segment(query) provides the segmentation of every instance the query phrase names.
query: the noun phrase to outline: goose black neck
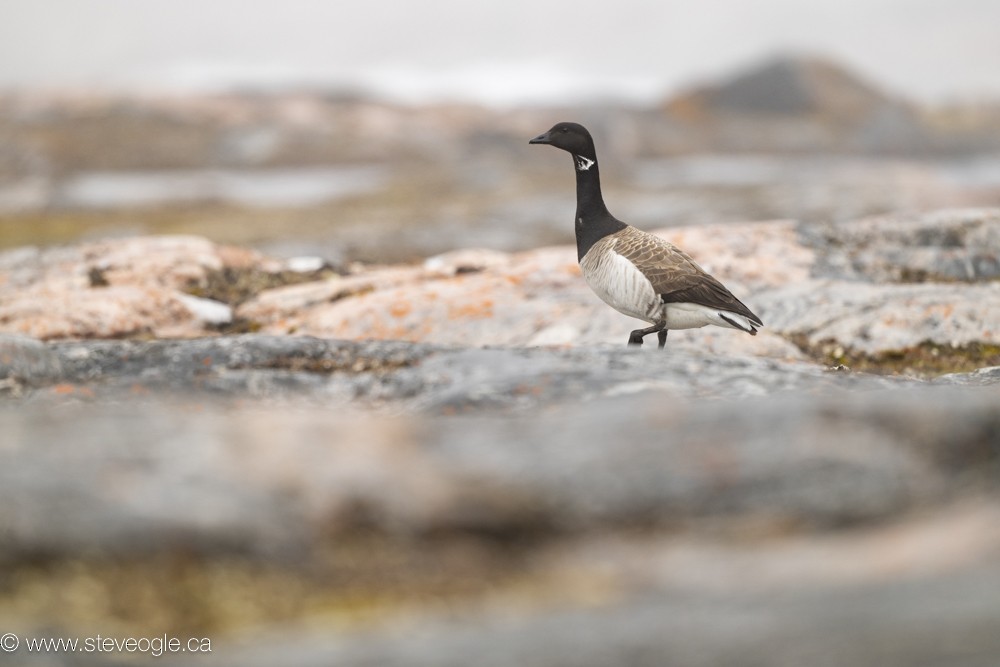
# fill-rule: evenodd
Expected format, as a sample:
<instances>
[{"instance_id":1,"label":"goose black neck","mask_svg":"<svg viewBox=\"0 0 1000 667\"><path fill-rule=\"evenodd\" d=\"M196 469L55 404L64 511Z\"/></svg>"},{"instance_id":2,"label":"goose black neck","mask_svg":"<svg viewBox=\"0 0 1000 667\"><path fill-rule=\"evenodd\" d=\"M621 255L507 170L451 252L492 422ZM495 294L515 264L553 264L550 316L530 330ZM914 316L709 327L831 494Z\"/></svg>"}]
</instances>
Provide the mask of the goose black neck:
<instances>
[{"instance_id":1,"label":"goose black neck","mask_svg":"<svg viewBox=\"0 0 1000 667\"><path fill-rule=\"evenodd\" d=\"M578 261L582 259L594 244L606 236L625 228L625 224L613 217L604 203L600 183L599 168L595 159L585 168L580 168L588 162L581 162L581 158L574 155L574 166L576 170L577 201L576 222L575 226L578 251Z\"/></svg>"}]
</instances>

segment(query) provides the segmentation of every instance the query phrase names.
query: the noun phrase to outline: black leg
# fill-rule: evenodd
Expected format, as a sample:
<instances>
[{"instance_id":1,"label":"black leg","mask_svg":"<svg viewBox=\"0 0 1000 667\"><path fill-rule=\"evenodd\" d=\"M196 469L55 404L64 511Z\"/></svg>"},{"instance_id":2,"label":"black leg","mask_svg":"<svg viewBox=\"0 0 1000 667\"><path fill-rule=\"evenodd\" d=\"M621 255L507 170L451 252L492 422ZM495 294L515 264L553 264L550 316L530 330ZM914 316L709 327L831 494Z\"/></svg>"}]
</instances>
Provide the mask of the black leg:
<instances>
[{"instance_id":1,"label":"black leg","mask_svg":"<svg viewBox=\"0 0 1000 667\"><path fill-rule=\"evenodd\" d=\"M668 329L663 329L657 332L658 336L658 349L663 349L666 343L668 331Z\"/></svg>"},{"instance_id":2,"label":"black leg","mask_svg":"<svg viewBox=\"0 0 1000 667\"><path fill-rule=\"evenodd\" d=\"M665 329L665 322L656 324L645 329L641 329L632 331L629 338L628 343L629 346L641 346L643 343L643 338L644 336L655 332L659 334ZM662 334L660 338L662 347L662 343L665 342L665 334Z\"/></svg>"}]
</instances>

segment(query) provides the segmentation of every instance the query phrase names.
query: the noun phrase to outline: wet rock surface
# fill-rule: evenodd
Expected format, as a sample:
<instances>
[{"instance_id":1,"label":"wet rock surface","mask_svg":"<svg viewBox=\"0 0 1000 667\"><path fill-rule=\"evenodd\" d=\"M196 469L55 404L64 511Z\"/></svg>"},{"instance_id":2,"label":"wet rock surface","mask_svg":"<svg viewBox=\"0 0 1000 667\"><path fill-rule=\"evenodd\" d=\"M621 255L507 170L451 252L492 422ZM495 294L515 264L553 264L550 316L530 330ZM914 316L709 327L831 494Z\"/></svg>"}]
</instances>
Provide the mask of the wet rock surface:
<instances>
[{"instance_id":1,"label":"wet rock surface","mask_svg":"<svg viewBox=\"0 0 1000 667\"><path fill-rule=\"evenodd\" d=\"M307 275L261 255L190 238L115 241L47 251L0 253L0 627L23 636L212 637L212 654L175 653L158 659L169 665L727 665L996 665L1000 620L1000 384L998 284L990 272L1000 221L995 211L954 211L811 230L787 221L661 231L693 254L762 316L767 326L756 338L724 330L672 332L665 352L623 346L633 322L612 312L587 292L568 247L514 253L464 249L409 266L329 268L312 261ZM143 654L46 653L42 659L23 648L4 655L5 665L88 665L145 663ZM817 350L831 346L900 363L889 375L832 369ZM906 355L935 354L949 364L974 350L969 364L923 372ZM145 309L118 298L131 289Z\"/></svg>"}]
</instances>

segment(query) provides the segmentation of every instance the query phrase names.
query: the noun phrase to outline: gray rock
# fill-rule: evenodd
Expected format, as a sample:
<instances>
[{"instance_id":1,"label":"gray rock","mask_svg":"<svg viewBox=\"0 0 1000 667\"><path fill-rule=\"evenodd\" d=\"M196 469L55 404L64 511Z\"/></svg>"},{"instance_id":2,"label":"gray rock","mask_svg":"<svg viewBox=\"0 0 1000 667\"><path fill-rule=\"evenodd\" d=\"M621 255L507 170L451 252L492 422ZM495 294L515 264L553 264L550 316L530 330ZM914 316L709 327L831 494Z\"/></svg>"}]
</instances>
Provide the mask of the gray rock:
<instances>
[{"instance_id":1,"label":"gray rock","mask_svg":"<svg viewBox=\"0 0 1000 667\"><path fill-rule=\"evenodd\" d=\"M441 544L463 544L464 563L487 577L496 552L555 597L496 606L468 599L448 615L419 605L393 623L346 626L311 616L252 630L243 642L197 625L192 636L213 636L213 655L181 656L164 664L286 665L461 665L473 654L494 665L796 665L809 656L827 656L826 665L993 664L1000 618L996 478L999 469L997 387L957 387L943 382L938 386L817 385L805 391L735 399L685 399L668 388L527 412L460 415L359 413L357 401L213 401L193 395L169 400L27 401L0 409L0 559L9 573L32 572L41 556L51 569L62 563L155 563L166 553L222 569L239 557L282 570L287 578L357 596L351 573L322 569L323 555L331 549L368 553L370 535L379 535L401 566L383 583L398 596L429 575L418 565L405 566L413 552L441 555ZM68 621L56 604L30 633L45 637ZM230 364L269 359L263 350L248 354L223 345ZM51 665L99 665L86 655L62 654ZM302 340L317 357L334 354L319 341ZM542 359L522 356L516 376ZM241 580L219 579L214 596ZM117 654L118 664L139 664L137 656ZM540 377L559 376L551 362L540 369Z\"/></svg>"},{"instance_id":2,"label":"gray rock","mask_svg":"<svg viewBox=\"0 0 1000 667\"><path fill-rule=\"evenodd\" d=\"M458 667L468 665L471 655L477 664L493 667L602 667L606 665L704 667L797 667L807 662L833 667L880 664L886 667L908 667L915 664L993 667L1000 652L1000 639L994 629L1000 620L1000 572L993 568L975 572L907 582L894 581L857 589L804 588L777 594L709 595L683 590L629 596L625 601L589 608L543 610L526 616L485 615L471 619L441 618L364 635L334 637L314 632L268 643L260 642L205 661L185 660L167 664L264 666L278 663L292 667L319 667L325 665L399 667Z\"/></svg>"},{"instance_id":3,"label":"gray rock","mask_svg":"<svg viewBox=\"0 0 1000 667\"><path fill-rule=\"evenodd\" d=\"M19 395L26 386L39 386L58 381L62 376L62 368L58 354L41 342L28 337L9 334L0 334L0 392Z\"/></svg>"},{"instance_id":4,"label":"gray rock","mask_svg":"<svg viewBox=\"0 0 1000 667\"><path fill-rule=\"evenodd\" d=\"M197 549L271 552L297 548L318 532L350 531L352 513L362 506L371 526L392 535L443 532L588 531L627 525L658 526L704 517L759 517L817 527L869 522L993 485L999 453L995 446L997 389L943 386L852 392L826 391L757 399L690 401L670 391L604 398L510 419L501 414L461 417L351 415L347 402L217 404L211 401L80 403L55 408L45 401L0 411L0 429L9 439L0 456L0 518L4 554L41 551L67 554L82 549L127 554L181 541Z\"/></svg>"},{"instance_id":5,"label":"gray rock","mask_svg":"<svg viewBox=\"0 0 1000 667\"><path fill-rule=\"evenodd\" d=\"M941 384L983 385L1000 384L1000 366L988 367L978 369L970 373L953 373L940 376L934 381Z\"/></svg>"},{"instance_id":6,"label":"gray rock","mask_svg":"<svg viewBox=\"0 0 1000 667\"><path fill-rule=\"evenodd\" d=\"M920 382L912 378L826 372L816 365L795 361L715 356L695 350L662 353L652 348L638 350L617 346L569 348L453 348L395 341L338 341L304 337L241 335L188 340L27 342L30 353L19 352L14 380L36 400L88 397L113 399L162 392L174 396L287 397L312 402L333 400L355 402L363 406L432 413L525 409L654 391L681 397L750 397L795 392L908 386ZM945 383L979 385L996 383L994 373L950 374Z\"/></svg>"},{"instance_id":7,"label":"gray rock","mask_svg":"<svg viewBox=\"0 0 1000 667\"><path fill-rule=\"evenodd\" d=\"M801 362L737 357L715 357L699 350L663 354L651 346L638 350L619 345L572 348L454 348L394 341L340 341L303 337L244 335L185 340L56 342L48 344L62 371L58 378L38 378L36 384L48 381L81 386L101 398L161 391L176 395L218 394L232 396L297 396L301 398L359 400L367 406L394 403L399 409L440 410L515 409L653 390L666 391L679 396L731 397L768 395L776 392L855 387L903 386L914 380L849 374L832 375L815 365ZM38 398L51 397L53 391L44 387L35 393Z\"/></svg>"},{"instance_id":8,"label":"gray rock","mask_svg":"<svg viewBox=\"0 0 1000 667\"><path fill-rule=\"evenodd\" d=\"M84 341L51 343L51 348L62 362L65 382L88 385L95 391L108 396L158 391L181 395L205 393L228 395L275 396L291 393L301 396L308 392L328 393L342 391L347 396L377 392L379 380L384 380L392 386L383 389L381 395L399 399L412 393L412 378L403 371L431 352L431 347L391 341L326 341L314 338L243 335L185 340L123 341Z\"/></svg>"},{"instance_id":9,"label":"gray rock","mask_svg":"<svg viewBox=\"0 0 1000 667\"><path fill-rule=\"evenodd\" d=\"M1000 212L996 209L958 209L937 211L913 216L889 216L823 225L814 225L804 229L805 238L817 249L818 271L821 275L880 283L940 281L951 282L975 282L1000 279Z\"/></svg>"},{"instance_id":10,"label":"gray rock","mask_svg":"<svg viewBox=\"0 0 1000 667\"><path fill-rule=\"evenodd\" d=\"M803 336L813 345L828 341L839 343L844 347L870 354L904 349L928 342L944 345L960 346L978 342L996 345L1000 342L1000 331L995 314L1000 311L1000 283L995 282L958 287L943 283L879 285L839 280L811 280L761 293L755 297L766 325L787 335Z\"/></svg>"}]
</instances>

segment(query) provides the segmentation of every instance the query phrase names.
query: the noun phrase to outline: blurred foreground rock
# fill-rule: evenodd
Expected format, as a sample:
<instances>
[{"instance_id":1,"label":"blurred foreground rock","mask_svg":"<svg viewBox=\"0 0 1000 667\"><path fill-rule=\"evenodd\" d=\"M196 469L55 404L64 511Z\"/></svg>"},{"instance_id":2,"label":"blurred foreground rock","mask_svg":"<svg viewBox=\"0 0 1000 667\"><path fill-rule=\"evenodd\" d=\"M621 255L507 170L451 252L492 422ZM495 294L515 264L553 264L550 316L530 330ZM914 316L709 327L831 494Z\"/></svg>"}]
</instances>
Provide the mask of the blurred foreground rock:
<instances>
[{"instance_id":1,"label":"blurred foreground rock","mask_svg":"<svg viewBox=\"0 0 1000 667\"><path fill-rule=\"evenodd\" d=\"M707 517L756 517L786 530L829 528L885 519L947 500L996 491L1000 388L937 387L830 389L826 392L694 402L661 390L566 404L542 413L521 413L518 418L488 410L445 421L437 410L391 416L344 412L345 404L193 402L178 398L168 401L33 403L0 413L4 433L12 437L0 456L0 499L11 512L2 516L0 558L42 552L122 554L180 546L206 552L234 550L265 553L327 537L349 536L363 513L367 529L399 537L454 531L552 534L674 526Z\"/></svg>"},{"instance_id":2,"label":"blurred foreground rock","mask_svg":"<svg viewBox=\"0 0 1000 667\"><path fill-rule=\"evenodd\" d=\"M172 665L464 665L476 654L497 665L797 665L804 656L823 655L828 665L995 664L1000 619L1000 499L1000 374L994 368L926 380L832 372L802 361L651 353L618 345L575 348L457 348L392 341L332 341L305 337L246 335L170 341L39 341L7 337L0 348L8 392L22 397L0 404L0 625L23 636L212 637L213 653L159 658ZM23 649L8 656L10 665L107 665L88 653L48 653L43 664ZM143 664L142 656L118 653L113 664Z\"/></svg>"},{"instance_id":3,"label":"blurred foreground rock","mask_svg":"<svg viewBox=\"0 0 1000 667\"><path fill-rule=\"evenodd\" d=\"M1000 509L996 481L1000 466L1000 388L943 386L847 387L766 397L693 401L659 389L518 414L516 420L490 410L448 419L425 412L373 417L334 399L323 403L191 400L150 401L36 400L0 410L0 521L4 627L29 636L212 636L213 655L172 655L166 665L465 665L475 655L494 665L796 665L811 655L830 665L994 664L1000 649ZM49 665L105 665L87 654L46 655ZM119 653L114 664L139 664L140 657ZM38 665L22 650L10 664Z\"/></svg>"}]
</instances>

